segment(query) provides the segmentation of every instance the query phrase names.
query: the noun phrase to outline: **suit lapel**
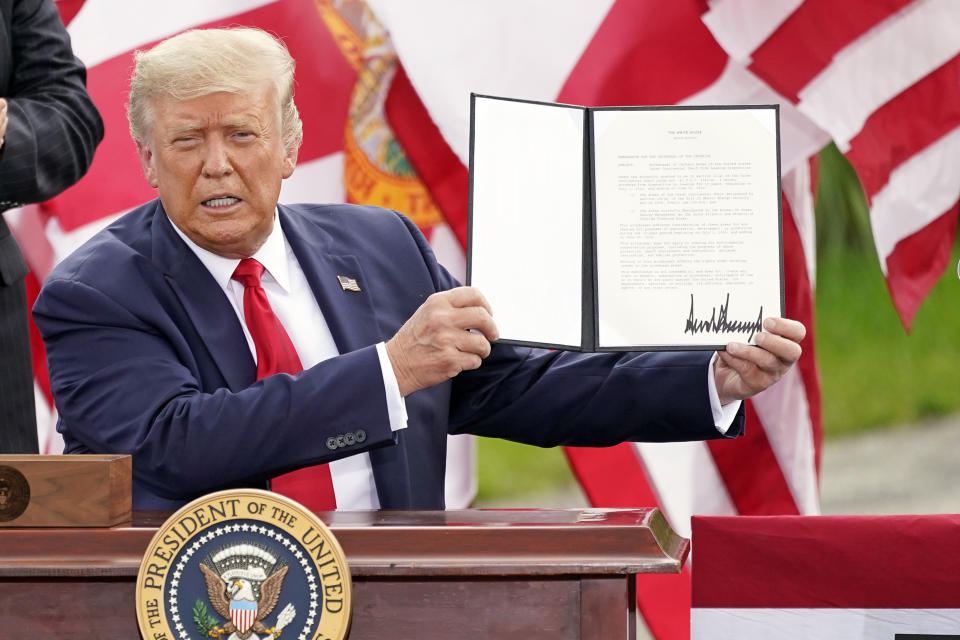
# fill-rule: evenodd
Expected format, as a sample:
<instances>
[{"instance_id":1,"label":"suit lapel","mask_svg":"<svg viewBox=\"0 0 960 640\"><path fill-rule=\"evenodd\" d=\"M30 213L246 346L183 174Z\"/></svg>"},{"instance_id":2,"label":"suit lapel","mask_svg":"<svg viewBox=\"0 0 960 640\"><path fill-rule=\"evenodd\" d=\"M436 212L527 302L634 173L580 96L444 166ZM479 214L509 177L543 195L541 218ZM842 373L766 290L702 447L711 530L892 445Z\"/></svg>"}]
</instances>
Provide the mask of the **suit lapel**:
<instances>
[{"instance_id":1,"label":"suit lapel","mask_svg":"<svg viewBox=\"0 0 960 640\"><path fill-rule=\"evenodd\" d=\"M357 256L337 252L327 232L291 207L278 206L281 225L290 244L312 289L340 353L346 353L378 343L388 338L378 326L372 299L373 283L368 281ZM405 434L402 430L396 433L398 446L377 448L369 451L380 504L384 508L409 507L413 502L407 449L404 445ZM336 276L345 276L357 279L361 292L344 290Z\"/></svg>"},{"instance_id":2,"label":"suit lapel","mask_svg":"<svg viewBox=\"0 0 960 640\"><path fill-rule=\"evenodd\" d=\"M377 343L385 338L378 326L371 298L370 285L356 256L338 253L324 230L289 207L279 206L280 221L287 240L293 250L319 305L340 353L344 354ZM345 291L337 276L343 276L357 280L360 291Z\"/></svg>"},{"instance_id":3,"label":"suit lapel","mask_svg":"<svg viewBox=\"0 0 960 640\"><path fill-rule=\"evenodd\" d=\"M256 377L256 368L236 313L212 275L176 233L158 199L152 225L154 263L163 270L167 281L183 306L232 392L242 390L254 382Z\"/></svg>"}]
</instances>

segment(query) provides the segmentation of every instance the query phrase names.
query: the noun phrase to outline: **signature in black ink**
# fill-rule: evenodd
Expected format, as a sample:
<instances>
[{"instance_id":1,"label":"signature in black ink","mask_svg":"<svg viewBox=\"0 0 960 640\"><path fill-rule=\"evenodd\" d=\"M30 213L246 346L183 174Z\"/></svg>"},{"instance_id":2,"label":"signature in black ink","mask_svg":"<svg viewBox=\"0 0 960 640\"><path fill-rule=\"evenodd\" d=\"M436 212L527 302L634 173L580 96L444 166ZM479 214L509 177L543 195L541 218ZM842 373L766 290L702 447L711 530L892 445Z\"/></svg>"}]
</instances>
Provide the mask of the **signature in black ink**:
<instances>
[{"instance_id":1,"label":"signature in black ink","mask_svg":"<svg viewBox=\"0 0 960 640\"><path fill-rule=\"evenodd\" d=\"M762 328L763 307L760 307L756 321L751 322L734 320L728 320L728 313L730 302L730 294L727 293L725 303L719 307L719 319L718 316L717 307L713 307L712 314L708 320L697 319L694 310L694 297L691 293L691 303L689 315L686 321L684 333L688 332L694 335L698 333L744 333L749 334L746 340L752 339L753 335Z\"/></svg>"}]
</instances>

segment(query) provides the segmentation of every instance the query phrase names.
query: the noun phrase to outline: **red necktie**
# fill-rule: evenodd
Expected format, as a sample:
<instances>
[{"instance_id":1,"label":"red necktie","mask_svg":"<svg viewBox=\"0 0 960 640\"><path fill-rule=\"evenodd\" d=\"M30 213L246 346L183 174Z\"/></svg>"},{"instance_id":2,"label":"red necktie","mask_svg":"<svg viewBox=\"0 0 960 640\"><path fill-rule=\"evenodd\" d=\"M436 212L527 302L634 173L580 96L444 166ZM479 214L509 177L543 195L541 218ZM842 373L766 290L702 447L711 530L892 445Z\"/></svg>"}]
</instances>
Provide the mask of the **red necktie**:
<instances>
[{"instance_id":1,"label":"red necktie","mask_svg":"<svg viewBox=\"0 0 960 640\"><path fill-rule=\"evenodd\" d=\"M244 285L243 305L246 324L254 343L257 357L257 380L278 373L297 374L303 369L297 353L288 335L270 305L260 281L265 267L253 258L242 259L231 278ZM336 502L329 466L324 464L294 471L274 478L271 483L271 490L296 500L308 508L315 511L336 509Z\"/></svg>"}]
</instances>

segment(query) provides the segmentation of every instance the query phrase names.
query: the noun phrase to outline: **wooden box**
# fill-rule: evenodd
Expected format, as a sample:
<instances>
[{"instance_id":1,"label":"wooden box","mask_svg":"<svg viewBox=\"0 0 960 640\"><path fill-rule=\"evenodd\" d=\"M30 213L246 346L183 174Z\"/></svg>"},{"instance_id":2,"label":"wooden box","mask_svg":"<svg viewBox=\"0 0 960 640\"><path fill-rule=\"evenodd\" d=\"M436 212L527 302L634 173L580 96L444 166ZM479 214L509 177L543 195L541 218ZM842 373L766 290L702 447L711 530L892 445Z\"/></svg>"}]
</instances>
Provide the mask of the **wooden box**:
<instances>
[{"instance_id":1,"label":"wooden box","mask_svg":"<svg viewBox=\"0 0 960 640\"><path fill-rule=\"evenodd\" d=\"M132 461L129 455L0 455L0 527L107 527L130 522L132 505L131 492Z\"/></svg>"}]
</instances>

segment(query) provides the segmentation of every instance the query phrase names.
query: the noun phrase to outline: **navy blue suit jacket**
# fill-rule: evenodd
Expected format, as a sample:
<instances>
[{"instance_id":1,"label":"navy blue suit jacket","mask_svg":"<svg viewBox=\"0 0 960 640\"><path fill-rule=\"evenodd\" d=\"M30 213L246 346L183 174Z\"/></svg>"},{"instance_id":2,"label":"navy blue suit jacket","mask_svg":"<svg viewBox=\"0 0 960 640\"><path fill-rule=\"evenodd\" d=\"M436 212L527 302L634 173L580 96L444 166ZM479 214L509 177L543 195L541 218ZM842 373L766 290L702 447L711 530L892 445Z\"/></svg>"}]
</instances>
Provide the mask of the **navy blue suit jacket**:
<instances>
[{"instance_id":1,"label":"navy blue suit jacket","mask_svg":"<svg viewBox=\"0 0 960 640\"><path fill-rule=\"evenodd\" d=\"M406 397L408 429L391 433L375 343L388 340L431 294L458 285L437 263L426 241L411 222L396 212L348 205L279 205L280 224L309 282L342 355L293 376L282 374L255 381L255 366L234 310L213 278L175 232L159 201L153 201L127 214L62 262L46 282L33 311L46 343L51 380L67 451L134 454L134 508L171 508L208 491L231 486L262 486L267 478L303 466L369 450L380 502L383 508L443 508L446 433L467 432L540 445L609 445L628 440L665 441L721 437L713 425L706 384L708 353L576 354L497 345L480 368ZM360 430L366 433L365 441L334 449L327 447L328 438ZM356 277L362 292L343 291L336 276ZM742 414L729 433L742 432Z\"/></svg>"}]
</instances>

